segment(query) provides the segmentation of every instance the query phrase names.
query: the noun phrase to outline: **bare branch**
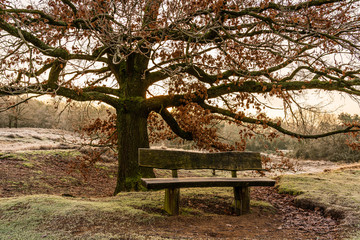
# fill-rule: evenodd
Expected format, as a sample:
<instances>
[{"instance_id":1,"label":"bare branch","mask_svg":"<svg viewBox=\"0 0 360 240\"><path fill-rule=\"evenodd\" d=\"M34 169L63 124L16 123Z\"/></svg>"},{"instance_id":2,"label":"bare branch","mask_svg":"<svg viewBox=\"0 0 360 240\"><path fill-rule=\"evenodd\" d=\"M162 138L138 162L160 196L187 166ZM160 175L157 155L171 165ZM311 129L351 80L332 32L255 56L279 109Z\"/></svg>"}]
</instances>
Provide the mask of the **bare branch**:
<instances>
[{"instance_id":1,"label":"bare branch","mask_svg":"<svg viewBox=\"0 0 360 240\"><path fill-rule=\"evenodd\" d=\"M3 109L0 109L0 113L16 107L20 105L29 101L30 99L39 97L40 96L42 95L34 95L36 96L31 96L16 103Z\"/></svg>"},{"instance_id":2,"label":"bare branch","mask_svg":"<svg viewBox=\"0 0 360 240\"><path fill-rule=\"evenodd\" d=\"M286 129L282 128L280 124L265 120L256 119L243 116L239 115L228 110L223 109L216 107L204 103L198 104L205 109L207 109L214 113L220 114L225 116L230 117L235 120L240 121L247 123L268 126L286 135L298 138L307 139L316 139L334 135L342 133L359 132L360 130L358 126L356 125L352 125L340 130L332 131L321 134L308 135L296 133Z\"/></svg>"}]
</instances>

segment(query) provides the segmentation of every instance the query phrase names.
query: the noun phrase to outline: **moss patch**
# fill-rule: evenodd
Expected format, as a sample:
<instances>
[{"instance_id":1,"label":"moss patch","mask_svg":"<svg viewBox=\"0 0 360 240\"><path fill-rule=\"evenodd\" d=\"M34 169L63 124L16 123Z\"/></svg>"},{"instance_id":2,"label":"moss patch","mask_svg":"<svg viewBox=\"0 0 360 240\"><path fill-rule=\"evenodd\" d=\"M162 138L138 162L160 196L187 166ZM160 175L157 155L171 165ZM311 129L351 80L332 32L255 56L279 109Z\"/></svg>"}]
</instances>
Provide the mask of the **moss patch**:
<instances>
[{"instance_id":1,"label":"moss patch","mask_svg":"<svg viewBox=\"0 0 360 240\"><path fill-rule=\"evenodd\" d=\"M75 150L62 150L56 149L58 150L35 150L25 151L17 153L16 154L26 155L30 156L39 155L45 155L60 156L64 158L69 157L73 157L80 156L81 154L79 151Z\"/></svg>"},{"instance_id":2,"label":"moss patch","mask_svg":"<svg viewBox=\"0 0 360 240\"><path fill-rule=\"evenodd\" d=\"M29 158L26 157L25 154L21 153L0 153L0 162L2 158L3 159L16 160L25 161L29 161Z\"/></svg>"},{"instance_id":3,"label":"moss patch","mask_svg":"<svg viewBox=\"0 0 360 240\"><path fill-rule=\"evenodd\" d=\"M261 207L261 208L266 210L267 211L272 212L276 212L276 208L274 206L267 202L263 201L261 201L251 200L250 203L251 206Z\"/></svg>"},{"instance_id":4,"label":"moss patch","mask_svg":"<svg viewBox=\"0 0 360 240\"><path fill-rule=\"evenodd\" d=\"M34 167L34 163L30 162L26 162L22 164L24 166L29 168L33 168Z\"/></svg>"}]
</instances>

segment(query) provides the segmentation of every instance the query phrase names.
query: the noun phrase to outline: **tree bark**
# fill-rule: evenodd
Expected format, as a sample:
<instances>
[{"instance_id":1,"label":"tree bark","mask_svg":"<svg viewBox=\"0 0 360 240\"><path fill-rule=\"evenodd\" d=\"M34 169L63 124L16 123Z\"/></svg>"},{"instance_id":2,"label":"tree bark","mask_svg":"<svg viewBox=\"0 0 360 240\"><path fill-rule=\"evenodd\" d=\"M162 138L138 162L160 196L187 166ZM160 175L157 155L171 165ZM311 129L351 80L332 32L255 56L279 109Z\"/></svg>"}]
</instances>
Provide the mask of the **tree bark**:
<instances>
[{"instance_id":1,"label":"tree bark","mask_svg":"<svg viewBox=\"0 0 360 240\"><path fill-rule=\"evenodd\" d=\"M118 172L116 188L114 194L116 194L122 191L136 191L141 189L140 177L155 177L154 173L152 168L139 167L138 162L138 148L149 148L149 145L147 129L147 115L142 114L124 112L118 109L117 114L117 120L118 148Z\"/></svg>"},{"instance_id":2,"label":"tree bark","mask_svg":"<svg viewBox=\"0 0 360 240\"><path fill-rule=\"evenodd\" d=\"M17 128L18 128L18 118L16 115L15 117L14 121L15 119L14 127Z\"/></svg>"}]
</instances>

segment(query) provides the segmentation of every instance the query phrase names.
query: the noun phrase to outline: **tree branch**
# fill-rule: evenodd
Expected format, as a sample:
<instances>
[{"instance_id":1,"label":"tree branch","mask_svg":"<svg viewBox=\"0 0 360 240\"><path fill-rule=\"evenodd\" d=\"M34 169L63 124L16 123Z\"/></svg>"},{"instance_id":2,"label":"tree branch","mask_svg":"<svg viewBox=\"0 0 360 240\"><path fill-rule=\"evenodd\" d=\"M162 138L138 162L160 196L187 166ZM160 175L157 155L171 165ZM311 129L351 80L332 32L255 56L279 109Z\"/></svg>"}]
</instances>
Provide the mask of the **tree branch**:
<instances>
[{"instance_id":1,"label":"tree branch","mask_svg":"<svg viewBox=\"0 0 360 240\"><path fill-rule=\"evenodd\" d=\"M298 11L298 10L316 6L320 6L325 4L329 4L338 2L342 2L342 0L311 0L309 1L300 3L292 5L285 5L277 4L273 2L268 3L268 5L263 7L253 7L244 9L240 11L230 11L224 10L223 12L229 16L230 17L239 17L247 15L250 13L261 13L265 11L270 9L277 10Z\"/></svg>"},{"instance_id":2,"label":"tree branch","mask_svg":"<svg viewBox=\"0 0 360 240\"><path fill-rule=\"evenodd\" d=\"M333 91L337 91L360 96L360 91L356 90L349 90L347 86L360 86L360 79L355 79L355 80L343 82L332 82L315 80L306 82L302 81L271 83L252 81L247 81L240 84L235 82L211 87L207 90L207 97L203 94L200 96L195 93L191 94L181 94L169 96L162 95L146 99L145 107L150 110L156 110L156 109L172 107L183 105L190 101L198 103L202 103L207 99L216 98L227 94L236 93L266 93L280 91L302 91L308 89L319 89Z\"/></svg>"},{"instance_id":3,"label":"tree branch","mask_svg":"<svg viewBox=\"0 0 360 240\"><path fill-rule=\"evenodd\" d=\"M71 1L72 0L61 0L64 4L70 7L70 8L73 12L76 17L78 11L76 7Z\"/></svg>"},{"instance_id":4,"label":"tree branch","mask_svg":"<svg viewBox=\"0 0 360 240\"><path fill-rule=\"evenodd\" d=\"M285 129L280 126L282 125L266 120L261 120L238 115L230 111L209 105L204 103L200 103L199 105L205 109L209 110L213 113L221 114L221 115L229 117L235 120L241 121L247 123L268 126L286 135L298 138L307 139L316 139L325 137L337 134L344 133L355 132L359 132L360 130L357 125L352 125L348 127L343 129L320 134L309 135L296 133Z\"/></svg>"},{"instance_id":5,"label":"tree branch","mask_svg":"<svg viewBox=\"0 0 360 240\"><path fill-rule=\"evenodd\" d=\"M58 57L64 59L68 59L69 54L66 49L60 48L54 48L46 44L34 35L24 30L19 29L8 23L2 18L0 18L0 28L15 37L28 42L32 44L38 49L45 55L54 57Z\"/></svg>"},{"instance_id":6,"label":"tree branch","mask_svg":"<svg viewBox=\"0 0 360 240\"><path fill-rule=\"evenodd\" d=\"M102 101L112 106L118 106L119 104L118 99L117 99L108 95L120 95L115 89L104 87L89 87L81 89L72 89L63 87L58 85L58 82L60 74L64 68L66 63L63 61L55 60L52 65L48 78L47 82L44 84L39 84L33 85L26 87L4 87L0 88L0 96L13 95L19 95L28 93L39 94L55 94L79 101L96 101L94 100Z\"/></svg>"},{"instance_id":7,"label":"tree branch","mask_svg":"<svg viewBox=\"0 0 360 240\"><path fill-rule=\"evenodd\" d=\"M191 132L187 132L182 129L181 128L175 119L171 114L166 108L163 108L159 110L159 114L161 115L164 120L175 134L182 138L186 140L193 140L193 137Z\"/></svg>"},{"instance_id":8,"label":"tree branch","mask_svg":"<svg viewBox=\"0 0 360 240\"><path fill-rule=\"evenodd\" d=\"M318 89L343 92L355 94L360 96L360 91L353 91L346 89L347 85L352 86L360 86L360 79L356 79L352 81L334 82L314 80L305 82L303 81L281 82L275 83L271 83L252 81L247 81L240 84L238 83L230 83L212 87L207 90L208 98L215 98L223 95L237 92L260 93L265 93L273 91L277 89L284 91L296 91L310 89Z\"/></svg>"}]
</instances>

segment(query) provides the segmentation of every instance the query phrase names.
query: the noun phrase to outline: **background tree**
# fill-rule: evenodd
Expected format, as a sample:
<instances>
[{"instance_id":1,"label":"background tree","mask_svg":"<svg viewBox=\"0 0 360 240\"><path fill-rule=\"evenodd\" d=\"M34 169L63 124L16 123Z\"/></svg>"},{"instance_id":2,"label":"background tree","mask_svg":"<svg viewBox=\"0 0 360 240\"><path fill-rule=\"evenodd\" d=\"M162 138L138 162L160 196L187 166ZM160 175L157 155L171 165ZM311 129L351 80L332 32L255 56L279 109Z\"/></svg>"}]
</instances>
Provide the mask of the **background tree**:
<instances>
[{"instance_id":1,"label":"background tree","mask_svg":"<svg viewBox=\"0 0 360 240\"><path fill-rule=\"evenodd\" d=\"M139 169L137 162L137 148L149 146L147 122L153 122L154 113L158 113L175 134L187 140L194 140L198 146L223 150L242 149L244 144L242 138L253 130L240 132L238 143L233 146L223 144L211 126L212 121L221 119L240 125L255 124L273 128L280 132L296 137L317 138L337 133L358 131L353 124L339 130L312 135L299 134L282 128L278 122L273 122L262 113L265 107L259 100L259 96L267 97L271 96L283 99L285 106L291 106L295 95L310 89L318 89L324 91L338 91L355 96L359 96L359 58L360 18L358 1L325 0L297 1L276 0L272 1L226 0L113 0L44 0L25 6L21 1L0 0L1 54L1 95L18 95L26 93L59 95L79 101L101 101L116 109L116 131L119 167L115 193L124 190L137 189L140 176L149 176L153 174L151 169ZM248 117L245 110L252 107L259 113L255 118Z\"/></svg>"},{"instance_id":2,"label":"background tree","mask_svg":"<svg viewBox=\"0 0 360 240\"><path fill-rule=\"evenodd\" d=\"M3 110L3 111L7 110L8 111L6 115L2 114L3 116L0 115L2 117L1 122L6 126L10 128L18 128L19 124L19 120L20 121L24 120L24 116L28 111L28 110L25 105L20 104L26 102L20 97L5 97L0 99L0 111Z\"/></svg>"},{"instance_id":3,"label":"background tree","mask_svg":"<svg viewBox=\"0 0 360 240\"><path fill-rule=\"evenodd\" d=\"M358 151L359 143L359 135L350 132L346 134L333 135L319 139L307 139L299 141L295 141L292 139L287 146L293 151L288 155L298 158L327 160L334 161L356 162L360 160L360 152ZM295 122L294 118L288 120L285 124L287 124L288 128L294 129L298 132L305 134L315 134L330 130L334 131L342 129L347 126L354 125L359 123L359 116L342 113L338 115L313 111L304 111L301 115L301 120ZM300 112L295 114L300 118Z\"/></svg>"},{"instance_id":4,"label":"background tree","mask_svg":"<svg viewBox=\"0 0 360 240\"><path fill-rule=\"evenodd\" d=\"M85 127L94 119L103 119L107 118L108 114L113 109L103 104L97 104L90 102L80 102L64 101L60 98L53 98L45 100L40 100L23 96L15 96L11 97L4 97L0 98L0 128L13 127L17 127L21 128L25 127L38 128L57 128L72 131L79 131ZM14 119L16 118L16 125Z\"/></svg>"}]
</instances>

